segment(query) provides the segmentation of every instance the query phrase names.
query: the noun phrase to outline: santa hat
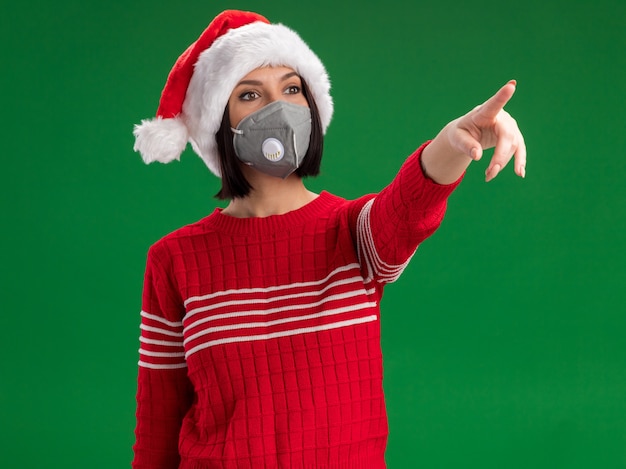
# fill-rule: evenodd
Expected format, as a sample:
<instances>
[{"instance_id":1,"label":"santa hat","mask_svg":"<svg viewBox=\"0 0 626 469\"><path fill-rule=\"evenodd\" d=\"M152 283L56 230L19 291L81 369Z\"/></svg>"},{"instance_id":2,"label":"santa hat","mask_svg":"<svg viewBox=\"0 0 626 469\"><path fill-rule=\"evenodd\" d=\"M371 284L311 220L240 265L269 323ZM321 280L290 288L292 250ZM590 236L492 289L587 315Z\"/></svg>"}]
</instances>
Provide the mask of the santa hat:
<instances>
[{"instance_id":1,"label":"santa hat","mask_svg":"<svg viewBox=\"0 0 626 469\"><path fill-rule=\"evenodd\" d=\"M165 84L155 118L143 121L134 128L135 141L134 150L140 152L145 163L156 161L165 163L179 158L189 140L194 151L199 155L214 174L221 176L215 133L220 128L224 111L232 91L239 81L252 70L265 66L286 66L294 69L307 84L318 109L324 133L334 112L328 75L320 59L295 32L281 24L270 24L266 18L255 13L232 10L227 10L218 15L196 41L176 61Z\"/></svg>"}]
</instances>

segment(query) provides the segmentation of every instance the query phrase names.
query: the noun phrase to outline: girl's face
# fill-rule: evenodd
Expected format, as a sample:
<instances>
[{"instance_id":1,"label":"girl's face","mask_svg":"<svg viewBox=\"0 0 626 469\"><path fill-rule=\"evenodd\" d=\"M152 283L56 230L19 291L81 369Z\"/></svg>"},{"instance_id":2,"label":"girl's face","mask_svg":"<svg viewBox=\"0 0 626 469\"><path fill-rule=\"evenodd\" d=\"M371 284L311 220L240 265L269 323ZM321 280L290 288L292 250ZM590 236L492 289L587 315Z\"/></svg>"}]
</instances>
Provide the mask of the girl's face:
<instances>
[{"instance_id":1,"label":"girl's face","mask_svg":"<svg viewBox=\"0 0 626 469\"><path fill-rule=\"evenodd\" d=\"M302 81L298 74L290 67L266 67L258 68L250 72L235 86L228 102L230 123L231 127L236 128L243 118L269 104L275 101L281 100L308 107L308 103L302 92Z\"/></svg>"}]
</instances>

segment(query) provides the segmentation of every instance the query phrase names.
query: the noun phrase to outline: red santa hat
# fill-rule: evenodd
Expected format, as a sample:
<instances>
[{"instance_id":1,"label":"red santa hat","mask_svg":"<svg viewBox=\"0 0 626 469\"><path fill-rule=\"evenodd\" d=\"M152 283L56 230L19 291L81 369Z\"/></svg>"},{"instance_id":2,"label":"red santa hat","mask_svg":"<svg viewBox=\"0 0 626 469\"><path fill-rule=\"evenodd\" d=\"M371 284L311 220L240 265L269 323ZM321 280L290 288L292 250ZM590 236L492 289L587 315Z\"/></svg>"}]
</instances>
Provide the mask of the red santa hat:
<instances>
[{"instance_id":1,"label":"red santa hat","mask_svg":"<svg viewBox=\"0 0 626 469\"><path fill-rule=\"evenodd\" d=\"M326 70L319 58L295 32L281 24L270 24L266 18L255 13L232 10L227 10L218 15L196 41L176 61L166 81L155 118L143 121L134 128L135 141L134 150L139 151L145 163L156 161L167 163L180 157L188 142L215 175L221 176L215 135L221 124L223 114L232 90L243 77L256 68L267 66L287 66L294 69L307 84L318 109L324 133L333 114L333 103L330 94L330 83Z\"/></svg>"}]
</instances>

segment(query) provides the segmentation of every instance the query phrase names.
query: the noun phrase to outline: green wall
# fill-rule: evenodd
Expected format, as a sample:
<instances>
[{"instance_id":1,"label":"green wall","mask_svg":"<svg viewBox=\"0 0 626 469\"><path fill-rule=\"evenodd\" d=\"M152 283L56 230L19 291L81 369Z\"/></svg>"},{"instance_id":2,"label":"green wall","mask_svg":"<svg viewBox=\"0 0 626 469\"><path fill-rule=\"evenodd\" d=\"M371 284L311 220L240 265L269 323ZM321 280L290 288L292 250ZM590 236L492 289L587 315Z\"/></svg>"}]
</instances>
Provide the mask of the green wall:
<instances>
[{"instance_id":1,"label":"green wall","mask_svg":"<svg viewBox=\"0 0 626 469\"><path fill-rule=\"evenodd\" d=\"M510 78L518 79L518 90L507 109L515 116L526 137L529 154L526 180L517 179L509 168L489 185L482 182L486 161L474 164L451 201L442 229L422 245L403 277L386 291L382 319L390 434L387 458L390 468L626 468L625 205L626 3L620 0L507 2L320 0L314 2L190 1L23 1L4 4L0 27L2 43L2 184L0 370L0 466L8 468L127 468L132 455L140 298L146 250L159 237L212 211L218 182L189 149L176 164L144 166L133 148L132 125L155 113L161 88L174 60L216 13L226 8L254 9L297 30L325 62L332 79L336 113L327 135L322 176L309 182L312 190L326 189L349 198L380 190L392 177L406 155L449 121L482 102Z\"/></svg>"}]
</instances>

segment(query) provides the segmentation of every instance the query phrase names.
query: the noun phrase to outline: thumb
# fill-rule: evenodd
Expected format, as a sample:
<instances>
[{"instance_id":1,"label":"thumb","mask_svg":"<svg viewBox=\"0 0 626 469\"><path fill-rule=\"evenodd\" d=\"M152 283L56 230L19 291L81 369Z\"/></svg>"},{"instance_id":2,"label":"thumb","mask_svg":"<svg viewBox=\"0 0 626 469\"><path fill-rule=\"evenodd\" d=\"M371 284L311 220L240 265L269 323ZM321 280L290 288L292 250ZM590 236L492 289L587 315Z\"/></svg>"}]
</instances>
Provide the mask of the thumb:
<instances>
[{"instance_id":1,"label":"thumb","mask_svg":"<svg viewBox=\"0 0 626 469\"><path fill-rule=\"evenodd\" d=\"M479 141L466 129L462 126L455 126L453 131L449 134L449 139L452 146L454 148L458 151L464 154L473 160L478 161L482 157L483 149Z\"/></svg>"}]
</instances>

